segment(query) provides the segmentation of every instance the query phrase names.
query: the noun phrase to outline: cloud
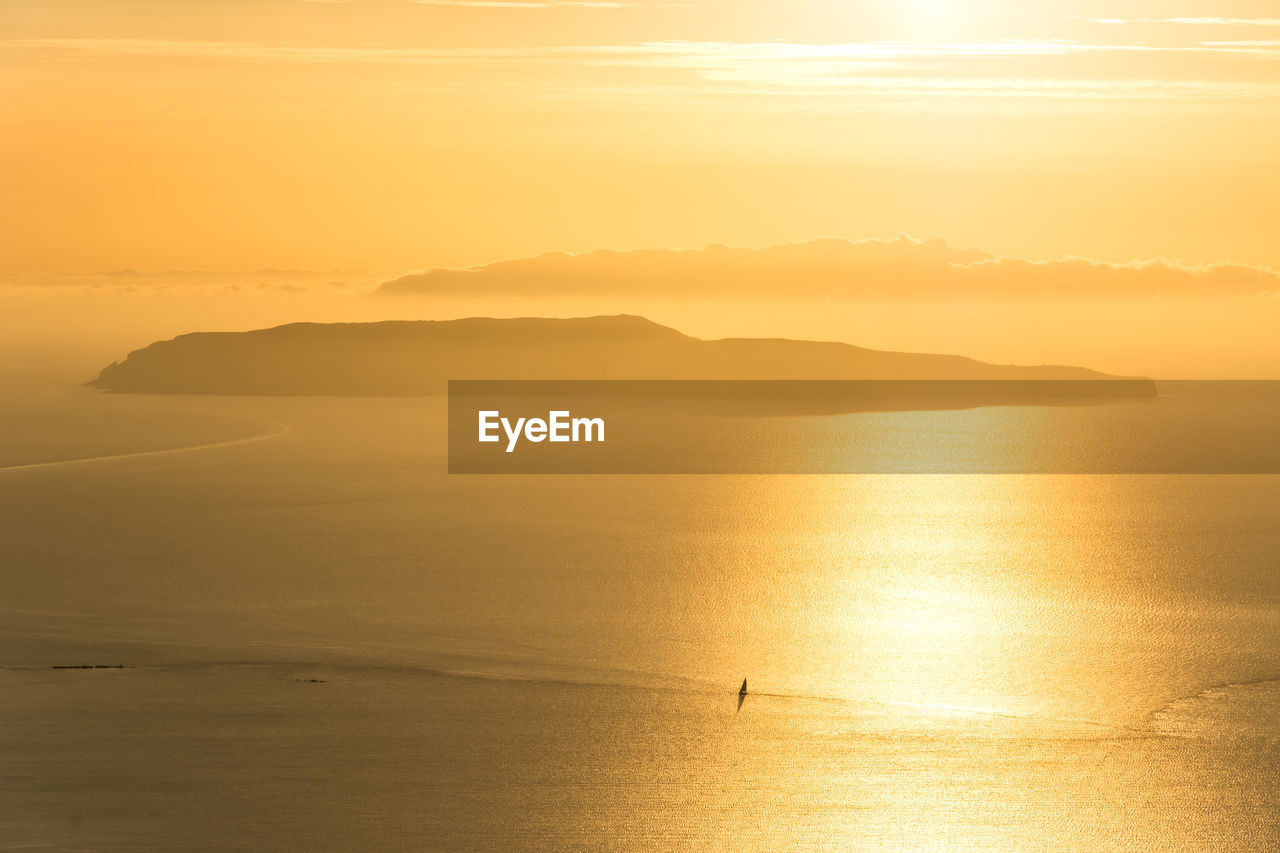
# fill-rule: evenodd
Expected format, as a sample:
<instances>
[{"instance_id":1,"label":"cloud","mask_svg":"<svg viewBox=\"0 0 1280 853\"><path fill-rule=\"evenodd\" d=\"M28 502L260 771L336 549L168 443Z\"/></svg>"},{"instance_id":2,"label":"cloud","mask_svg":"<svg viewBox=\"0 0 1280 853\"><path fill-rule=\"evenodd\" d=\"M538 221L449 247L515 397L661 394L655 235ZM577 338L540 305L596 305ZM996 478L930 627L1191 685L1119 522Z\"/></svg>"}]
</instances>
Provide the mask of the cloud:
<instances>
[{"instance_id":1,"label":"cloud","mask_svg":"<svg viewBox=\"0 0 1280 853\"><path fill-rule=\"evenodd\" d=\"M1280 47L1263 40L1172 45L1083 43L1063 40L1019 39L942 42L859 42L832 44L785 42L669 41L491 47L432 47L389 44L288 44L259 42L110 38L0 40L0 55L8 63L44 63L62 72L70 62L93 63L116 59L133 60L419 67L423 73L412 78L420 91L454 95L465 89L517 98L524 104L532 98L567 99L585 97L614 104L647 99L669 105L676 98L722 110L757 108L765 101L743 96L770 98L769 109L799 110L848 109L851 101L865 101L890 110L944 109L986 109L994 103L1015 101L1069 109L1096 103L1151 104L1175 102L1216 109L1225 104L1269 107L1280 95L1280 64L1257 61L1261 57L1280 57ZM559 0L460 0L465 3L547 9L567 5ZM432 0L452 7L459 0ZM592 0L577 5L606 5Z\"/></svg>"},{"instance_id":2,"label":"cloud","mask_svg":"<svg viewBox=\"0 0 1280 853\"><path fill-rule=\"evenodd\" d=\"M558 44L524 47L419 47L400 45L318 45L233 41L120 38L29 38L0 41L0 48L11 54L60 59L75 57L140 57L350 63L542 61L555 60L612 65L661 65L701 69L721 64L770 63L780 68L789 63L841 64L878 67L944 59L969 60L1020 57L1058 57L1101 53L1188 54L1223 53L1208 46L1216 42L1181 45L1153 45L1142 43L1092 43L1053 39L1014 39L944 42L876 41L836 43L700 41L675 40L597 44ZM518 0L410 0L421 6L476 6L517 9L566 7L625 8L635 4L621 2Z\"/></svg>"},{"instance_id":3,"label":"cloud","mask_svg":"<svg viewBox=\"0 0 1280 853\"><path fill-rule=\"evenodd\" d=\"M1256 39L1252 40L1208 41L1201 43L1207 47L1244 48L1258 48L1263 49L1267 52L1276 51L1280 51L1280 40L1274 39Z\"/></svg>"},{"instance_id":4,"label":"cloud","mask_svg":"<svg viewBox=\"0 0 1280 853\"><path fill-rule=\"evenodd\" d=\"M919 298L1095 298L1181 296L1235 297L1280 292L1280 273L1240 264L1189 266L1163 259L1117 264L1070 257L1040 261L989 255L976 249L956 249L941 240L920 241L903 235L891 241L825 239L753 250L714 245L702 250L597 251L576 255L551 253L532 258L504 261L472 269L434 269L383 283L380 294L457 297L617 296L633 298L822 298L896 300Z\"/></svg>"},{"instance_id":5,"label":"cloud","mask_svg":"<svg viewBox=\"0 0 1280 853\"><path fill-rule=\"evenodd\" d=\"M630 8L638 4L625 2L605 2L605 0L547 0L543 2L536 0L410 0L413 4L431 6L467 7L512 9L584 8L611 9Z\"/></svg>"},{"instance_id":6,"label":"cloud","mask_svg":"<svg viewBox=\"0 0 1280 853\"><path fill-rule=\"evenodd\" d=\"M58 291L91 290L105 292L159 292L212 293L240 289L255 290L279 289L286 292L323 289L330 291L337 289L366 292L384 277L372 272L356 270L316 270L265 268L254 270L223 270L173 269L161 271L146 271L130 268L94 272L69 272L35 273L0 272L0 293L10 290Z\"/></svg>"},{"instance_id":7,"label":"cloud","mask_svg":"<svg viewBox=\"0 0 1280 853\"><path fill-rule=\"evenodd\" d=\"M1174 17L1170 18L1106 18L1090 19L1089 23L1104 24L1174 24L1200 26L1239 26L1280 27L1280 18L1242 18L1220 17Z\"/></svg>"}]
</instances>

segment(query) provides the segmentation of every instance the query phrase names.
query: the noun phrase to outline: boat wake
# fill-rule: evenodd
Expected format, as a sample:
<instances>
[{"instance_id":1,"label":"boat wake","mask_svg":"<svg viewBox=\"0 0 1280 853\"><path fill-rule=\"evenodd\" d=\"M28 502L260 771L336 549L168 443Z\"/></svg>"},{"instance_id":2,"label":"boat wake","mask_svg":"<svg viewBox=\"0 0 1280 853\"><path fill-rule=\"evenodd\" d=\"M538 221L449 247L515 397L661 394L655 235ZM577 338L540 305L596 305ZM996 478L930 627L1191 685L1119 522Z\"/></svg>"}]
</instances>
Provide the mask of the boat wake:
<instances>
[{"instance_id":1,"label":"boat wake","mask_svg":"<svg viewBox=\"0 0 1280 853\"><path fill-rule=\"evenodd\" d=\"M237 446L276 439L290 433L290 426L281 422L252 419L256 422L271 425L271 430L265 433L215 442L171 448L111 454L41 462L12 465L0 467L0 473L47 469L102 462L187 453Z\"/></svg>"}]
</instances>

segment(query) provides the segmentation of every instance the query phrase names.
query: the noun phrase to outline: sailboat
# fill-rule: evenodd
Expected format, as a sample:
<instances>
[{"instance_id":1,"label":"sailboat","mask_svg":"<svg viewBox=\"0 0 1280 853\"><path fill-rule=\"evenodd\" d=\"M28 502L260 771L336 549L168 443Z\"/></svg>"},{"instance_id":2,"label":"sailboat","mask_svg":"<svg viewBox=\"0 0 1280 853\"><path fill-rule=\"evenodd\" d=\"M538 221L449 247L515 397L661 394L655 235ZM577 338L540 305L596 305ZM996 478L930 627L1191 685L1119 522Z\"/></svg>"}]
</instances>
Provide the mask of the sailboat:
<instances>
[{"instance_id":1,"label":"sailboat","mask_svg":"<svg viewBox=\"0 0 1280 853\"><path fill-rule=\"evenodd\" d=\"M744 678L739 692L739 696L744 696L748 693L747 686L747 679Z\"/></svg>"}]
</instances>

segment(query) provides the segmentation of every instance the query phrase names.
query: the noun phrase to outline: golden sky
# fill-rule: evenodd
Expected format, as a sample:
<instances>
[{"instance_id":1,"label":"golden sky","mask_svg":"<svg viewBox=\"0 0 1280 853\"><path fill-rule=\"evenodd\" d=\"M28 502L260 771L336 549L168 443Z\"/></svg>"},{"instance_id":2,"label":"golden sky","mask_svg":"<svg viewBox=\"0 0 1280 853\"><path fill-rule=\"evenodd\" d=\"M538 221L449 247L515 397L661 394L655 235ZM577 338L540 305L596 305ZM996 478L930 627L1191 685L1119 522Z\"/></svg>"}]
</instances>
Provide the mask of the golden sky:
<instances>
[{"instance_id":1,"label":"golden sky","mask_svg":"<svg viewBox=\"0 0 1280 853\"><path fill-rule=\"evenodd\" d=\"M1005 259L1087 258L1094 263L1152 262L1178 270L1214 264L1280 268L1280 5L1246 0L790 0L2 0L0 15L0 275L28 282L111 270L316 270L317 280L379 281L430 268L472 266L560 251L772 246L824 237L891 240L900 232ZM986 357L994 353L944 336L936 345ZM1142 298L1137 277L1124 275L1121 297ZM1034 347L999 347L1004 336L987 349L1035 358ZM1211 277L1197 279L1197 299L1214 296ZM1248 365L1252 350L1237 349L1228 364ZM856 325L836 337L869 343ZM1097 367L1144 369L1122 358ZM904 332L900 348L928 342ZM1238 282L1222 298L1241 299Z\"/></svg>"},{"instance_id":2,"label":"golden sky","mask_svg":"<svg viewBox=\"0 0 1280 853\"><path fill-rule=\"evenodd\" d=\"M553 0L354 0L345 3L290 0L8 0L0 5L0 156L6 271L275 267L405 269L476 264L552 250L766 245L821 236L888 237L904 232L1007 255L1046 257L1068 253L1115 261L1162 256L1196 263L1231 261L1280 267L1280 160L1280 9L1275 3L961 0L720 0L568 2Z\"/></svg>"}]
</instances>

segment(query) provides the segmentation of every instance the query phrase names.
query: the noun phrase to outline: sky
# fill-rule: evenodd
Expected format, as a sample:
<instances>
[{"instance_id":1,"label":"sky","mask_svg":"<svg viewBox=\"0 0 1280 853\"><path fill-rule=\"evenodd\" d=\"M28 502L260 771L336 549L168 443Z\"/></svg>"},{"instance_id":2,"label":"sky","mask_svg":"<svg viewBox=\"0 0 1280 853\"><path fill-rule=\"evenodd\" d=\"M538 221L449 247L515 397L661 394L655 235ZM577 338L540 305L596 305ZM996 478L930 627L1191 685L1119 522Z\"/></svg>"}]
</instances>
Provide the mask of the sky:
<instances>
[{"instance_id":1,"label":"sky","mask_svg":"<svg viewBox=\"0 0 1280 853\"><path fill-rule=\"evenodd\" d=\"M1068 257L1113 267L1198 269L1224 265L1255 271L1254 282L1280 269L1280 8L1273 2L1207 0L0 0L0 286L138 288L173 270L165 284L185 288L192 272L222 274L221 286L277 286L248 271L292 271L332 292L433 270L599 250L701 250L713 243L756 250L820 238L891 241L904 234L997 259L1041 263ZM1194 295L1132 286L1112 294L1099 325L1130 328L1127 340L1036 348L1012 335L1005 320L967 335L937 333L946 310L934 295L913 294L895 329L857 324L834 327L828 311L726 310L733 324L697 310L669 316L708 334L768 328L772 316L791 333L1008 358L1104 358L1105 366L1152 372L1205 370L1280 377L1280 352L1242 331L1260 316L1275 317L1273 291L1202 287ZM980 294L1041 330L1053 321L1041 285L1030 287L1040 301L1029 308L1017 282ZM422 299L363 302L350 316L435 315ZM119 324L133 334L191 331L182 311ZM286 320L286 308L239 315L230 307L206 320L230 325ZM342 316L345 309L310 302L297 317ZM1154 320L1168 332L1138 340L1133 326ZM652 296L639 284L632 302L637 313ZM504 302L479 300L471 307L502 313ZM874 294L878 306L894 301L890 292Z\"/></svg>"}]
</instances>

